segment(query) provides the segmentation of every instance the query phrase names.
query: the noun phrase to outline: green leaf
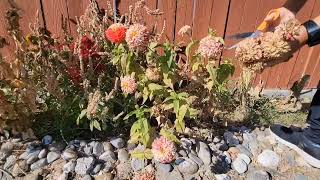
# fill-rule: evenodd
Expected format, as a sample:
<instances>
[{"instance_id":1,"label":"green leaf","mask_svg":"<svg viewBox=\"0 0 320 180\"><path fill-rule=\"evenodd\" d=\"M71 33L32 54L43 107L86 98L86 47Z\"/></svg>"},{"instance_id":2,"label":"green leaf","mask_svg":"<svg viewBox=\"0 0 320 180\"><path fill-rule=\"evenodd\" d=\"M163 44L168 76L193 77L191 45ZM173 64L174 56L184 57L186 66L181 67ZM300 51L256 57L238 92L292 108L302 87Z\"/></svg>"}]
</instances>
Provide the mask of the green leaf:
<instances>
[{"instance_id":1,"label":"green leaf","mask_svg":"<svg viewBox=\"0 0 320 180\"><path fill-rule=\"evenodd\" d=\"M121 68L123 73L126 74L126 70L127 64L128 54L124 54L126 53L122 54L120 61L121 59Z\"/></svg>"},{"instance_id":2,"label":"green leaf","mask_svg":"<svg viewBox=\"0 0 320 180\"><path fill-rule=\"evenodd\" d=\"M126 115L123 119L126 120L128 119L133 115L137 113L137 110L133 110L135 111L132 111Z\"/></svg>"},{"instance_id":3,"label":"green leaf","mask_svg":"<svg viewBox=\"0 0 320 180\"><path fill-rule=\"evenodd\" d=\"M101 127L99 122L96 120L93 121L93 126L100 131L101 131Z\"/></svg>"},{"instance_id":4,"label":"green leaf","mask_svg":"<svg viewBox=\"0 0 320 180\"><path fill-rule=\"evenodd\" d=\"M145 149L144 153L144 157L147 159L151 159L149 160L153 159L153 154L151 150L152 149L147 148L149 149Z\"/></svg>"},{"instance_id":5,"label":"green leaf","mask_svg":"<svg viewBox=\"0 0 320 180\"><path fill-rule=\"evenodd\" d=\"M89 126L91 131L93 131L93 127L94 127L93 121L90 121L90 122Z\"/></svg>"},{"instance_id":6,"label":"green leaf","mask_svg":"<svg viewBox=\"0 0 320 180\"><path fill-rule=\"evenodd\" d=\"M143 103L141 104L144 104L147 100L149 96L149 92L147 87L144 87L143 92Z\"/></svg>"},{"instance_id":7,"label":"green leaf","mask_svg":"<svg viewBox=\"0 0 320 180\"><path fill-rule=\"evenodd\" d=\"M162 90L163 88L164 87L160 85L155 83L152 83L148 84L148 86L149 90L154 91L158 90Z\"/></svg>"},{"instance_id":8,"label":"green leaf","mask_svg":"<svg viewBox=\"0 0 320 180\"><path fill-rule=\"evenodd\" d=\"M185 122L183 121L176 120L175 123L175 127L177 131L177 132L182 133L184 132L185 126Z\"/></svg>"},{"instance_id":9,"label":"green leaf","mask_svg":"<svg viewBox=\"0 0 320 180\"><path fill-rule=\"evenodd\" d=\"M199 43L199 40L197 40L193 41L195 40L192 41L188 44L186 48L185 53L187 57L188 60L190 56L190 51L193 47Z\"/></svg>"},{"instance_id":10,"label":"green leaf","mask_svg":"<svg viewBox=\"0 0 320 180\"><path fill-rule=\"evenodd\" d=\"M180 121L182 121L184 118L187 112L189 106L185 104L186 105L183 105L180 107L177 119Z\"/></svg>"},{"instance_id":11,"label":"green leaf","mask_svg":"<svg viewBox=\"0 0 320 180\"><path fill-rule=\"evenodd\" d=\"M190 118L194 118L198 115L199 111L197 109L191 108L189 106L188 111L188 115Z\"/></svg>"},{"instance_id":12,"label":"green leaf","mask_svg":"<svg viewBox=\"0 0 320 180\"><path fill-rule=\"evenodd\" d=\"M76 121L77 123L78 126L80 124L80 120L86 115L87 111L86 109L83 109L79 115Z\"/></svg>"},{"instance_id":13,"label":"green leaf","mask_svg":"<svg viewBox=\"0 0 320 180\"><path fill-rule=\"evenodd\" d=\"M181 92L183 93L180 93L177 95L178 99L184 99L188 97L189 95L189 94L185 92Z\"/></svg>"},{"instance_id":14,"label":"green leaf","mask_svg":"<svg viewBox=\"0 0 320 180\"><path fill-rule=\"evenodd\" d=\"M132 157L140 160L144 160L145 158L145 152L138 151L134 150L136 151L133 151L130 153Z\"/></svg>"},{"instance_id":15,"label":"green leaf","mask_svg":"<svg viewBox=\"0 0 320 180\"><path fill-rule=\"evenodd\" d=\"M170 140L177 143L180 143L179 139L171 132L170 131L165 129L166 128L162 128L160 131L160 135L161 135Z\"/></svg>"},{"instance_id":16,"label":"green leaf","mask_svg":"<svg viewBox=\"0 0 320 180\"><path fill-rule=\"evenodd\" d=\"M179 100L174 100L173 103L174 111L177 115L178 114L180 105L178 104L180 103Z\"/></svg>"},{"instance_id":17,"label":"green leaf","mask_svg":"<svg viewBox=\"0 0 320 180\"><path fill-rule=\"evenodd\" d=\"M224 83L227 79L228 78L234 74L235 68L232 64L228 63L224 64L221 64L217 70L216 73L217 73L217 77L216 78L218 83L220 84Z\"/></svg>"},{"instance_id":18,"label":"green leaf","mask_svg":"<svg viewBox=\"0 0 320 180\"><path fill-rule=\"evenodd\" d=\"M164 109L165 111L173 108L174 106L174 104L172 103L163 105L164 107Z\"/></svg>"},{"instance_id":19,"label":"green leaf","mask_svg":"<svg viewBox=\"0 0 320 180\"><path fill-rule=\"evenodd\" d=\"M210 65L208 63L207 68L207 70L210 76L210 79L214 81L216 80L216 69Z\"/></svg>"}]
</instances>

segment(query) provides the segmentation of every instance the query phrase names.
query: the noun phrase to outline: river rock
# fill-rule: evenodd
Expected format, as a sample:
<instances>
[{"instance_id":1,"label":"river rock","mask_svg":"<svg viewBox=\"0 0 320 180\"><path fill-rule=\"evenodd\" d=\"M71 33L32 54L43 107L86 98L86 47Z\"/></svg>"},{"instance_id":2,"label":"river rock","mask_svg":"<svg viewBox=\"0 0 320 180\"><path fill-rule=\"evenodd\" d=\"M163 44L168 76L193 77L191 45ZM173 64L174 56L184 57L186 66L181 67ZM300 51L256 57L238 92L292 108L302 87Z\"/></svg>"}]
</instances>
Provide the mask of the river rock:
<instances>
[{"instance_id":1,"label":"river rock","mask_svg":"<svg viewBox=\"0 0 320 180\"><path fill-rule=\"evenodd\" d=\"M11 156L7 157L5 164L3 166L4 169L8 170L12 168L15 163L16 163L17 159L15 155L9 155Z\"/></svg>"},{"instance_id":2,"label":"river rock","mask_svg":"<svg viewBox=\"0 0 320 180\"><path fill-rule=\"evenodd\" d=\"M280 160L280 156L279 158L278 154L271 150L265 150L258 156L258 160L259 164L260 164L264 167L271 168L277 168L279 164Z\"/></svg>"},{"instance_id":3,"label":"river rock","mask_svg":"<svg viewBox=\"0 0 320 180\"><path fill-rule=\"evenodd\" d=\"M37 169L41 168L47 165L47 160L48 159L44 158L42 159L41 159L32 164L31 163L30 169L33 171Z\"/></svg>"},{"instance_id":4,"label":"river rock","mask_svg":"<svg viewBox=\"0 0 320 180\"><path fill-rule=\"evenodd\" d=\"M94 156L99 157L104 151L104 147L102 143L100 142L92 142L92 151L93 155L96 155Z\"/></svg>"},{"instance_id":5,"label":"river rock","mask_svg":"<svg viewBox=\"0 0 320 180\"><path fill-rule=\"evenodd\" d=\"M107 162L115 163L117 159L115 153L111 151L107 151L105 152L99 156L99 159L104 161Z\"/></svg>"},{"instance_id":6,"label":"river rock","mask_svg":"<svg viewBox=\"0 0 320 180\"><path fill-rule=\"evenodd\" d=\"M78 157L77 152L70 148L69 148L65 150L64 151L62 154L62 158L66 160L67 161L71 160L72 159L76 159Z\"/></svg>"},{"instance_id":7,"label":"river rock","mask_svg":"<svg viewBox=\"0 0 320 180\"><path fill-rule=\"evenodd\" d=\"M131 160L131 166L133 170L134 171L138 171L144 168L146 165L147 164L145 160L142 160L134 158Z\"/></svg>"},{"instance_id":8,"label":"river rock","mask_svg":"<svg viewBox=\"0 0 320 180\"><path fill-rule=\"evenodd\" d=\"M67 173L74 172L76 164L76 161L74 160L72 160L70 161L63 166L63 171Z\"/></svg>"},{"instance_id":9,"label":"river rock","mask_svg":"<svg viewBox=\"0 0 320 180\"><path fill-rule=\"evenodd\" d=\"M216 174L214 175L216 179L217 180L231 180L231 177L229 175L225 174Z\"/></svg>"},{"instance_id":10,"label":"river rock","mask_svg":"<svg viewBox=\"0 0 320 180\"><path fill-rule=\"evenodd\" d=\"M197 164L198 163L196 163L190 159L186 158L184 158L184 162L183 160L180 164L179 162L178 169L179 169L181 173L188 174L193 174L197 172L199 168Z\"/></svg>"},{"instance_id":11,"label":"river rock","mask_svg":"<svg viewBox=\"0 0 320 180\"><path fill-rule=\"evenodd\" d=\"M27 163L26 160L20 160L22 161L18 161L13 167L12 171L12 175L15 177L24 175L24 173L28 171L29 168Z\"/></svg>"},{"instance_id":12,"label":"river rock","mask_svg":"<svg viewBox=\"0 0 320 180\"><path fill-rule=\"evenodd\" d=\"M1 145L1 150L0 151L8 154L12 154L11 153L13 149L14 145L12 142L6 142Z\"/></svg>"},{"instance_id":13,"label":"river rock","mask_svg":"<svg viewBox=\"0 0 320 180\"><path fill-rule=\"evenodd\" d=\"M223 136L226 142L229 146L235 146L239 145L239 140L235 137L237 136L234 136L232 132L226 131L228 132L225 132Z\"/></svg>"},{"instance_id":14,"label":"river rock","mask_svg":"<svg viewBox=\"0 0 320 180\"><path fill-rule=\"evenodd\" d=\"M261 170L253 170L255 171L251 171L247 173L246 180L270 180L269 174L265 171Z\"/></svg>"},{"instance_id":15,"label":"river rock","mask_svg":"<svg viewBox=\"0 0 320 180\"><path fill-rule=\"evenodd\" d=\"M75 167L75 171L77 174L84 175L89 174L92 169L94 165L95 159L92 157L85 157L77 159L77 162Z\"/></svg>"},{"instance_id":16,"label":"river rock","mask_svg":"<svg viewBox=\"0 0 320 180\"><path fill-rule=\"evenodd\" d=\"M124 147L125 145L125 141L121 138L115 138L111 140L110 139L110 143L116 148L119 149Z\"/></svg>"},{"instance_id":17,"label":"river rock","mask_svg":"<svg viewBox=\"0 0 320 180\"><path fill-rule=\"evenodd\" d=\"M38 157L40 159L45 158L47 155L47 149L43 149L39 152Z\"/></svg>"},{"instance_id":18,"label":"river rock","mask_svg":"<svg viewBox=\"0 0 320 180\"><path fill-rule=\"evenodd\" d=\"M188 153L190 154L188 155L191 160L197 163L200 168L203 164L204 166L204 162L197 156L192 153Z\"/></svg>"},{"instance_id":19,"label":"river rock","mask_svg":"<svg viewBox=\"0 0 320 180\"><path fill-rule=\"evenodd\" d=\"M50 144L48 148L50 151L62 151L66 146L66 144L62 142L55 142L51 144Z\"/></svg>"},{"instance_id":20,"label":"river rock","mask_svg":"<svg viewBox=\"0 0 320 180\"><path fill-rule=\"evenodd\" d=\"M53 162L61 157L61 154L57 152L52 152L54 151L50 152L49 152L47 156L47 161L49 164Z\"/></svg>"},{"instance_id":21,"label":"river rock","mask_svg":"<svg viewBox=\"0 0 320 180\"><path fill-rule=\"evenodd\" d=\"M209 165L211 162L211 154L209 146L205 143L203 142L199 142L198 147L199 147L198 152L198 157L203 161L205 165Z\"/></svg>"},{"instance_id":22,"label":"river rock","mask_svg":"<svg viewBox=\"0 0 320 180\"><path fill-rule=\"evenodd\" d=\"M232 163L232 168L240 174L241 174L247 171L248 167L246 163L246 162L239 158L236 158Z\"/></svg>"},{"instance_id":23,"label":"river rock","mask_svg":"<svg viewBox=\"0 0 320 180\"><path fill-rule=\"evenodd\" d=\"M168 173L172 171L173 167L172 168L171 164L156 163L156 167L157 171L160 171L162 173Z\"/></svg>"},{"instance_id":24,"label":"river rock","mask_svg":"<svg viewBox=\"0 0 320 180\"><path fill-rule=\"evenodd\" d=\"M42 142L44 145L48 145L52 143L53 139L52 136L48 135L47 135L42 138Z\"/></svg>"},{"instance_id":25,"label":"river rock","mask_svg":"<svg viewBox=\"0 0 320 180\"><path fill-rule=\"evenodd\" d=\"M122 162L124 162L128 160L129 159L129 155L127 151L124 149L120 149L118 152L118 159Z\"/></svg>"}]
</instances>

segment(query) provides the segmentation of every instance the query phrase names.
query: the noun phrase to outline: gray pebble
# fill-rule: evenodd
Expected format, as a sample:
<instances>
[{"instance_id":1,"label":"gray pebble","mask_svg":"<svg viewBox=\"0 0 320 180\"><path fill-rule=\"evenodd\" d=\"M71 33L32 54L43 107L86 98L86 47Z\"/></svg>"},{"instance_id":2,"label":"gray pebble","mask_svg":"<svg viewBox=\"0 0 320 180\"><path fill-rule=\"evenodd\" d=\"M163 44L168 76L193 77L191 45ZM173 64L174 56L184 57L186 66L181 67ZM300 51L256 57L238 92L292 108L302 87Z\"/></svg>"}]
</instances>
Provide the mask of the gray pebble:
<instances>
[{"instance_id":1,"label":"gray pebble","mask_svg":"<svg viewBox=\"0 0 320 180\"><path fill-rule=\"evenodd\" d=\"M42 142L44 145L48 145L52 143L53 139L52 136L48 135L47 135L42 138Z\"/></svg>"},{"instance_id":2,"label":"gray pebble","mask_svg":"<svg viewBox=\"0 0 320 180\"><path fill-rule=\"evenodd\" d=\"M122 162L124 162L128 160L129 159L129 155L127 151L124 149L120 149L118 152L118 159Z\"/></svg>"},{"instance_id":3,"label":"gray pebble","mask_svg":"<svg viewBox=\"0 0 320 180\"><path fill-rule=\"evenodd\" d=\"M190 154L188 155L191 160L197 163L199 167L203 166L204 164L204 162L197 156L192 153L188 153Z\"/></svg>"},{"instance_id":4,"label":"gray pebble","mask_svg":"<svg viewBox=\"0 0 320 180\"><path fill-rule=\"evenodd\" d=\"M169 164L157 163L156 165L157 171L160 171L162 173L168 173L172 171L173 167L172 168L171 164Z\"/></svg>"},{"instance_id":5,"label":"gray pebble","mask_svg":"<svg viewBox=\"0 0 320 180\"><path fill-rule=\"evenodd\" d=\"M49 152L47 156L47 161L49 164L53 162L61 157L61 154L57 152Z\"/></svg>"},{"instance_id":6,"label":"gray pebble","mask_svg":"<svg viewBox=\"0 0 320 180\"><path fill-rule=\"evenodd\" d=\"M100 172L102 165L103 164L96 164L92 171L92 175L98 174Z\"/></svg>"},{"instance_id":7,"label":"gray pebble","mask_svg":"<svg viewBox=\"0 0 320 180\"><path fill-rule=\"evenodd\" d=\"M99 157L104 151L104 147L102 143L98 142L94 142L92 148L93 146L92 151L93 155L96 155L94 156Z\"/></svg>"},{"instance_id":8,"label":"gray pebble","mask_svg":"<svg viewBox=\"0 0 320 180\"><path fill-rule=\"evenodd\" d=\"M47 160L48 159L45 158L41 159L32 164L31 164L30 168L32 171L43 167L47 165Z\"/></svg>"},{"instance_id":9,"label":"gray pebble","mask_svg":"<svg viewBox=\"0 0 320 180\"><path fill-rule=\"evenodd\" d=\"M246 180L270 180L269 174L265 171L261 170L253 170L255 171L250 171L247 173Z\"/></svg>"},{"instance_id":10,"label":"gray pebble","mask_svg":"<svg viewBox=\"0 0 320 180\"><path fill-rule=\"evenodd\" d=\"M115 138L111 140L110 139L110 143L116 148L119 149L124 147L125 145L125 141L121 138Z\"/></svg>"},{"instance_id":11,"label":"gray pebble","mask_svg":"<svg viewBox=\"0 0 320 180\"><path fill-rule=\"evenodd\" d=\"M241 174L247 171L248 167L246 163L241 159L240 158L236 158L232 163L232 168L240 174Z\"/></svg>"},{"instance_id":12,"label":"gray pebble","mask_svg":"<svg viewBox=\"0 0 320 180\"><path fill-rule=\"evenodd\" d=\"M133 158L131 161L131 166L133 170L134 171L138 171L142 169L146 166L146 161L138 159Z\"/></svg>"},{"instance_id":13,"label":"gray pebble","mask_svg":"<svg viewBox=\"0 0 320 180\"><path fill-rule=\"evenodd\" d=\"M111 151L108 151L104 152L100 157L99 155L99 159L104 161L107 162L115 163L117 159L115 153Z\"/></svg>"},{"instance_id":14,"label":"gray pebble","mask_svg":"<svg viewBox=\"0 0 320 180\"><path fill-rule=\"evenodd\" d=\"M191 159L185 158L183 162L182 162L178 165L178 169L179 169L181 173L188 174L193 174L197 172L199 168L197 164L193 161Z\"/></svg>"},{"instance_id":15,"label":"gray pebble","mask_svg":"<svg viewBox=\"0 0 320 180\"><path fill-rule=\"evenodd\" d=\"M82 175L89 174L93 167L95 162L95 159L92 157L85 157L77 159L77 162L75 168L75 172L78 174Z\"/></svg>"},{"instance_id":16,"label":"gray pebble","mask_svg":"<svg viewBox=\"0 0 320 180\"><path fill-rule=\"evenodd\" d=\"M38 157L39 159L44 158L47 156L47 150L45 149L43 149L39 152Z\"/></svg>"},{"instance_id":17,"label":"gray pebble","mask_svg":"<svg viewBox=\"0 0 320 180\"><path fill-rule=\"evenodd\" d=\"M62 151L66 146L66 144L62 142L55 142L51 144L50 144L48 148L50 151Z\"/></svg>"},{"instance_id":18,"label":"gray pebble","mask_svg":"<svg viewBox=\"0 0 320 180\"><path fill-rule=\"evenodd\" d=\"M1 150L2 152L10 154L12 152L14 145L12 142L6 142L1 145Z\"/></svg>"},{"instance_id":19,"label":"gray pebble","mask_svg":"<svg viewBox=\"0 0 320 180\"><path fill-rule=\"evenodd\" d=\"M76 164L76 161L74 160L72 160L70 161L63 166L63 171L67 173L72 172L74 172Z\"/></svg>"}]
</instances>

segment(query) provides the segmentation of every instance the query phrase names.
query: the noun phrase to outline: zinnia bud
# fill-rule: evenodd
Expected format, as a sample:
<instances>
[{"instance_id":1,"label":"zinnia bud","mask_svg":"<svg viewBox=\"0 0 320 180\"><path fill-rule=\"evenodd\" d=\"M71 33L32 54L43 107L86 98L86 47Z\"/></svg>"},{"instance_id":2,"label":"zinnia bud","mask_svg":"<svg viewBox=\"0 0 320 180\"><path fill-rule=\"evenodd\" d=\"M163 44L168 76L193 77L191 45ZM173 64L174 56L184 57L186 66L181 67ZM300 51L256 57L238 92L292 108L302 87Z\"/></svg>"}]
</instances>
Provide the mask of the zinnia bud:
<instances>
[{"instance_id":1,"label":"zinnia bud","mask_svg":"<svg viewBox=\"0 0 320 180\"><path fill-rule=\"evenodd\" d=\"M112 24L105 32L105 35L107 39L113 43L120 43L124 41L125 39L127 29L126 28L123 24L119 23L114 23L116 24Z\"/></svg>"},{"instance_id":2,"label":"zinnia bud","mask_svg":"<svg viewBox=\"0 0 320 180\"><path fill-rule=\"evenodd\" d=\"M133 94L136 91L137 85L134 78L130 76L124 76L126 77L122 77L121 80L121 90L125 93L129 94Z\"/></svg>"},{"instance_id":3,"label":"zinnia bud","mask_svg":"<svg viewBox=\"0 0 320 180\"><path fill-rule=\"evenodd\" d=\"M168 163L172 162L175 158L176 148L173 142L169 141L169 140L162 136L161 137L154 140L152 144L152 152L155 160L162 163Z\"/></svg>"}]
</instances>

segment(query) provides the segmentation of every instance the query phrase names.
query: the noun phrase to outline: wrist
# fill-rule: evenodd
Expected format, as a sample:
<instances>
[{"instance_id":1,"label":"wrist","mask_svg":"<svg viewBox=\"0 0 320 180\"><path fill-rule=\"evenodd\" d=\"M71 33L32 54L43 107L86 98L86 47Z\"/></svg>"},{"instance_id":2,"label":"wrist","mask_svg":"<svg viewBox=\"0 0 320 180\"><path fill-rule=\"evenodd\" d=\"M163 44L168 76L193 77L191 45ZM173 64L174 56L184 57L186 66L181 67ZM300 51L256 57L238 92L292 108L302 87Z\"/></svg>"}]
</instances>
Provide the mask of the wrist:
<instances>
[{"instance_id":1,"label":"wrist","mask_svg":"<svg viewBox=\"0 0 320 180\"><path fill-rule=\"evenodd\" d=\"M310 47L320 44L320 30L319 21L317 17L316 19L312 20L310 20L304 23L303 26L304 27L306 28L307 34L308 35L307 42Z\"/></svg>"}]
</instances>

